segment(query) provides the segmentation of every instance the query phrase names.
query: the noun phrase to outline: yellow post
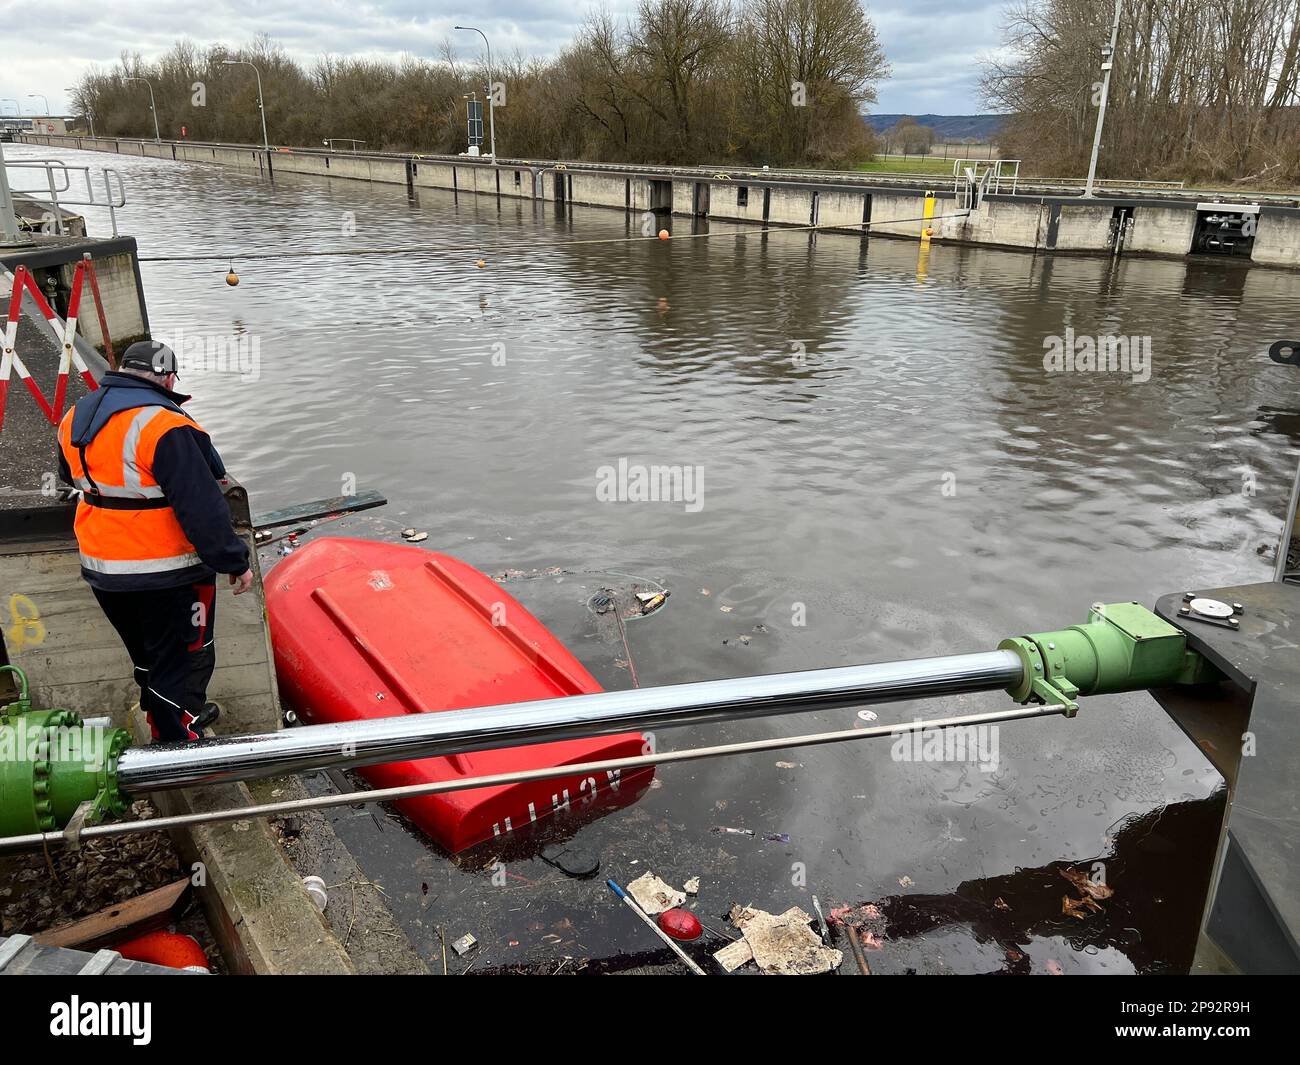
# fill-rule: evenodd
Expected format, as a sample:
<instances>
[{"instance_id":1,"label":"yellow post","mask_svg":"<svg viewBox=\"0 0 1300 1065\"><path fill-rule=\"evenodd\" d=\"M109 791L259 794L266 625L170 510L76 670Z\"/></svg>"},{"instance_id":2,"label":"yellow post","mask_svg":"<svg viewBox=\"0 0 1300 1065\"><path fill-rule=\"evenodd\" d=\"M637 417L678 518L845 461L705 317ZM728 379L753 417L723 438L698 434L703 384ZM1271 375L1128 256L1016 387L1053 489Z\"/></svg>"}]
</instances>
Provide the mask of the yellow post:
<instances>
[{"instance_id":1,"label":"yellow post","mask_svg":"<svg viewBox=\"0 0 1300 1065\"><path fill-rule=\"evenodd\" d=\"M935 194L933 190L928 190L925 194L921 238L922 243L928 243L932 235L932 223L935 207Z\"/></svg>"}]
</instances>

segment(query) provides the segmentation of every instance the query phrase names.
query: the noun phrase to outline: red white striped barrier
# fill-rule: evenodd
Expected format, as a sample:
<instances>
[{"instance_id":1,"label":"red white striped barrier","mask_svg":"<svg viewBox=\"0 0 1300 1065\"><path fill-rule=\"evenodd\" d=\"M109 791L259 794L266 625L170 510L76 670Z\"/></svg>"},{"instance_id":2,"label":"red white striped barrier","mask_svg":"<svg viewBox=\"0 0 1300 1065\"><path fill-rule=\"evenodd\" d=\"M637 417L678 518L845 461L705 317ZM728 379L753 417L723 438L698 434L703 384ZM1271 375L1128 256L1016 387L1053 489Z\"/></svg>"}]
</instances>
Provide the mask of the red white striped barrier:
<instances>
[{"instance_id":1,"label":"red white striped barrier","mask_svg":"<svg viewBox=\"0 0 1300 1065\"><path fill-rule=\"evenodd\" d=\"M2 432L11 376L15 371L51 424L57 425L62 416L66 399L68 377L74 365L89 389L96 390L98 385L77 347L77 326L84 280L88 275L101 329L112 366L112 351L109 345L107 325L92 262L86 259L76 263L69 301L68 317L64 321L52 309L27 266L19 265L12 276L12 287L0 360L0 430ZM16 348L18 322L21 314L24 289L29 294L62 349L52 404L33 378Z\"/></svg>"}]
</instances>

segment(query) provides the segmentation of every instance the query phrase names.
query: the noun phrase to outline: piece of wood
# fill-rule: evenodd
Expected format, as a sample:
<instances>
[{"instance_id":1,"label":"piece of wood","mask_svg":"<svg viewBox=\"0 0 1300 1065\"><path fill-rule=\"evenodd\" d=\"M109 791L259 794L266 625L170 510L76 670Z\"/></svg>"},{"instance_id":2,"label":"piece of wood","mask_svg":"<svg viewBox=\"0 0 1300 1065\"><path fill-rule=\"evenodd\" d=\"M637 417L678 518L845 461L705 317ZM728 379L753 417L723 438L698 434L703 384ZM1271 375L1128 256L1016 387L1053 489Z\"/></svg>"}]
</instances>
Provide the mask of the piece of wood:
<instances>
[{"instance_id":1,"label":"piece of wood","mask_svg":"<svg viewBox=\"0 0 1300 1065\"><path fill-rule=\"evenodd\" d=\"M256 529L261 530L327 517L334 514L356 512L386 505L387 499L379 491L365 490L349 496L342 496L313 501L255 515L252 521Z\"/></svg>"},{"instance_id":2,"label":"piece of wood","mask_svg":"<svg viewBox=\"0 0 1300 1065\"><path fill-rule=\"evenodd\" d=\"M50 946L88 948L95 948L166 925L190 882L186 877L174 882L118 904L106 908L86 917L36 934L33 938L39 943Z\"/></svg>"}]
</instances>

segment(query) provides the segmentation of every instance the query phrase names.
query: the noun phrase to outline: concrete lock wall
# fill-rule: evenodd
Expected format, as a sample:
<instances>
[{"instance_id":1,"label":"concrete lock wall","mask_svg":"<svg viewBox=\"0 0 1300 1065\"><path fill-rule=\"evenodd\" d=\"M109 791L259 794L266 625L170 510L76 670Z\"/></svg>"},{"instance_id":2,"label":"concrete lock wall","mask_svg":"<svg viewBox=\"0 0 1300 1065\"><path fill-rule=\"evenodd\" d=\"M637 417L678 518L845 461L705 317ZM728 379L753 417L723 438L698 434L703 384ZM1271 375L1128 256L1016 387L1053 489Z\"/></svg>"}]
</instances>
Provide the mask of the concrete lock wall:
<instances>
[{"instance_id":1,"label":"concrete lock wall","mask_svg":"<svg viewBox=\"0 0 1300 1065\"><path fill-rule=\"evenodd\" d=\"M1300 216L1274 209L1265 208L1261 213L1251 261L1295 268L1300 267Z\"/></svg>"},{"instance_id":2,"label":"concrete lock wall","mask_svg":"<svg viewBox=\"0 0 1300 1065\"><path fill-rule=\"evenodd\" d=\"M148 336L148 325L143 309L144 304L133 255L129 251L93 259L96 277L110 336L116 352L121 352L129 343ZM104 339L97 315L93 309L93 297L87 284L83 289L83 298L77 329L91 344L103 351ZM63 283L71 285L75 263L62 267Z\"/></svg>"},{"instance_id":3,"label":"concrete lock wall","mask_svg":"<svg viewBox=\"0 0 1300 1065\"><path fill-rule=\"evenodd\" d=\"M1133 214L1133 224L1125 245L1128 250L1132 251L1171 255L1185 255L1191 250L1196 221L1196 212L1151 206L1137 206Z\"/></svg>"},{"instance_id":4,"label":"concrete lock wall","mask_svg":"<svg viewBox=\"0 0 1300 1065\"><path fill-rule=\"evenodd\" d=\"M715 173L683 167L657 174L640 167L637 174L617 165L583 164L560 170L550 163L503 163L499 168L486 161L460 158L322 152L308 149L274 149L269 155L257 146L197 144L134 138L92 138L70 135L24 135L27 142L229 166L266 173L299 173L524 199L539 197L554 202L557 183L563 183L561 198L573 204L642 212L669 205L656 203L655 184L671 194L671 213L685 217L704 216L720 220L860 231L868 210L873 234L919 239L924 226L925 178L910 187L899 181L877 185L831 175L817 185L778 180L758 173ZM1061 195L1000 195L985 198L968 216L950 217L962 211L953 190L938 188L932 225L935 239L1001 247L1088 253L1110 252L1115 207L1130 207L1132 224L1121 252L1180 257L1190 252L1196 224L1196 193L1169 193L1155 197L1087 202ZM1300 209L1286 205L1266 205L1261 212L1252 261L1300 269ZM1248 202L1248 194L1228 198Z\"/></svg>"}]
</instances>

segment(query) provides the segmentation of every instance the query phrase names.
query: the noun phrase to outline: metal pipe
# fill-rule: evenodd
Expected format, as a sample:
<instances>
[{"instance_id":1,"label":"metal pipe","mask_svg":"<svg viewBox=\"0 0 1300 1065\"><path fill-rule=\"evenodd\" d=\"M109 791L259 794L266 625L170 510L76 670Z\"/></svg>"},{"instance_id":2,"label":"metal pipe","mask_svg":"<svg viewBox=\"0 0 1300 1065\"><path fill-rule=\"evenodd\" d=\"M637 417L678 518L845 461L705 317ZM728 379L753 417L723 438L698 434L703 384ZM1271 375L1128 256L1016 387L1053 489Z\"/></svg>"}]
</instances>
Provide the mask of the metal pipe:
<instances>
[{"instance_id":1,"label":"metal pipe","mask_svg":"<svg viewBox=\"0 0 1300 1065\"><path fill-rule=\"evenodd\" d=\"M1300 465L1298 465L1288 502L1278 549L1273 580L1279 582L1286 579L1288 553L1293 535L1297 511L1300 510Z\"/></svg>"},{"instance_id":2,"label":"metal pipe","mask_svg":"<svg viewBox=\"0 0 1300 1065\"><path fill-rule=\"evenodd\" d=\"M281 775L343 765L358 766L532 744L641 729L703 723L1009 688L1021 683L1023 668L1017 653L997 651L583 695L487 707L310 726L280 732L216 739L195 744L150 745L122 752L116 778L122 790L134 794Z\"/></svg>"},{"instance_id":3,"label":"metal pipe","mask_svg":"<svg viewBox=\"0 0 1300 1065\"><path fill-rule=\"evenodd\" d=\"M0 854L67 842L73 837L84 840L258 817L271 817L306 811L381 802L563 777L628 771L655 766L730 756L898 736L953 727L964 728L1040 718L1065 713L1064 704L1018 706L1007 710L878 725L869 727L684 749L632 757L467 778L455 778L429 783L311 797L84 827L75 833L55 831L0 838Z\"/></svg>"}]
</instances>

